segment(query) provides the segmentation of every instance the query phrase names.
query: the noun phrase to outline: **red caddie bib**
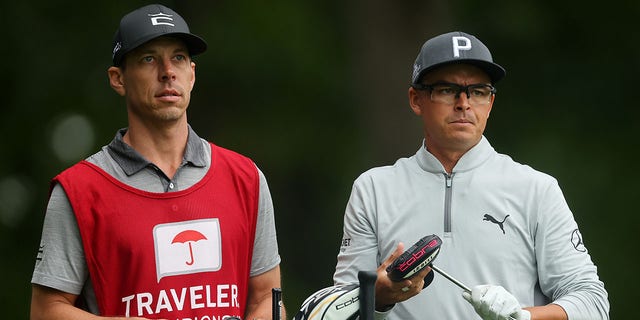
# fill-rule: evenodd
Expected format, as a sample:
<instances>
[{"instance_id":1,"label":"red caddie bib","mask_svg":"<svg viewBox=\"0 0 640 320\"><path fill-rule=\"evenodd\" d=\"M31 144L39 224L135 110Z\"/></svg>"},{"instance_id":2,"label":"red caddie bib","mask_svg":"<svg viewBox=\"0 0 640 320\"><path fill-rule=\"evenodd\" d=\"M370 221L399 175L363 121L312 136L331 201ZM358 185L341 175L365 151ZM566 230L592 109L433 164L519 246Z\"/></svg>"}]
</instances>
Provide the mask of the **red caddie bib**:
<instances>
[{"instance_id":1,"label":"red caddie bib","mask_svg":"<svg viewBox=\"0 0 640 320\"><path fill-rule=\"evenodd\" d=\"M256 166L250 159L211 144L212 152L211 167L202 180L186 190L166 193L152 193L133 188L120 182L96 166L86 161L81 161L53 179L63 187L69 199L78 223L88 267L100 313L104 316L122 316L192 320L216 320L231 316L244 317L257 216L259 180Z\"/></svg>"}]
</instances>

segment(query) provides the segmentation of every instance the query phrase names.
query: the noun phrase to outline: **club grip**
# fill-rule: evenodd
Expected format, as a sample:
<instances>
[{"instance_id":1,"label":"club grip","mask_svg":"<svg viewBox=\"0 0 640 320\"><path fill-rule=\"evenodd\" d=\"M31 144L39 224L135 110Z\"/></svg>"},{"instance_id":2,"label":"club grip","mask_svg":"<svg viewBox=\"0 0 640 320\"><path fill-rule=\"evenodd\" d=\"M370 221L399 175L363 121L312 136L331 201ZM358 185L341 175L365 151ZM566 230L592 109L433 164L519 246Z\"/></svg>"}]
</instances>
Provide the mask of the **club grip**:
<instances>
[{"instance_id":1,"label":"club grip","mask_svg":"<svg viewBox=\"0 0 640 320\"><path fill-rule=\"evenodd\" d=\"M375 300L375 284L377 279L377 275L376 271L358 271L358 277L360 285L359 298L360 303L359 306L360 316L360 320L374 320Z\"/></svg>"},{"instance_id":2,"label":"club grip","mask_svg":"<svg viewBox=\"0 0 640 320\"><path fill-rule=\"evenodd\" d=\"M272 288L272 320L282 320L282 293L281 288Z\"/></svg>"}]
</instances>

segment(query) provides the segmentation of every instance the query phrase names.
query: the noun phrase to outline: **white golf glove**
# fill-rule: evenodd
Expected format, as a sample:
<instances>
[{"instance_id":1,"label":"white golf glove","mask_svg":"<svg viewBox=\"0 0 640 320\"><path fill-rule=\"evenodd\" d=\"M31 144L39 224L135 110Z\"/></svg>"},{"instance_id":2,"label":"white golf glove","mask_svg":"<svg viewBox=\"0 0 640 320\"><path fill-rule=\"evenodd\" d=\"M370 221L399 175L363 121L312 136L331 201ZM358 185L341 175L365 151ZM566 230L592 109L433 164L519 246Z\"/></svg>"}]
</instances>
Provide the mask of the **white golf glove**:
<instances>
[{"instance_id":1,"label":"white golf glove","mask_svg":"<svg viewBox=\"0 0 640 320\"><path fill-rule=\"evenodd\" d=\"M527 310L523 310L516 298L501 286L487 285L480 285L473 288L471 293L463 292L463 296L474 308L477 314L484 320L508 320L512 319L521 320L531 320L531 315Z\"/></svg>"}]
</instances>

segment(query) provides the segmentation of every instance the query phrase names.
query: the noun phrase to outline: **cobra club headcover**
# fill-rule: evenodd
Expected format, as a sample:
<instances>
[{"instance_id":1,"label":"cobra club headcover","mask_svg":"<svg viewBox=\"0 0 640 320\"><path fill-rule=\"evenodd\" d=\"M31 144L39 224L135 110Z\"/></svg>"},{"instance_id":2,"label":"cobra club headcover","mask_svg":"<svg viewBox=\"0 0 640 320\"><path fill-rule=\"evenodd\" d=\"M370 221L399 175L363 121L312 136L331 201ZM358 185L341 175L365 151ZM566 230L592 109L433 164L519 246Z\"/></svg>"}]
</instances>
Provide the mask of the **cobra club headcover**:
<instances>
[{"instance_id":1,"label":"cobra club headcover","mask_svg":"<svg viewBox=\"0 0 640 320\"><path fill-rule=\"evenodd\" d=\"M294 316L293 320L356 320L360 314L360 285L356 284L350 284L348 285L341 285L324 288L316 292L305 300L297 314ZM430 235L422 238L395 260L386 270L390 279L394 281L399 281L410 278L431 264L440 251L442 240L436 235ZM424 277L424 289L434 280L434 272L432 271ZM375 278L372 283L375 285Z\"/></svg>"},{"instance_id":2,"label":"cobra club headcover","mask_svg":"<svg viewBox=\"0 0 640 320\"><path fill-rule=\"evenodd\" d=\"M353 284L332 286L324 288L314 293L304 301L300 309L292 320L355 320L359 315L359 296L360 288L358 284Z\"/></svg>"},{"instance_id":3,"label":"cobra club headcover","mask_svg":"<svg viewBox=\"0 0 640 320\"><path fill-rule=\"evenodd\" d=\"M423 237L407 250L390 265L386 269L389 278L393 281L400 281L410 278L431 264L440 251L442 241L436 234ZM424 279L424 286L425 288L433 281L434 275L432 270Z\"/></svg>"}]
</instances>

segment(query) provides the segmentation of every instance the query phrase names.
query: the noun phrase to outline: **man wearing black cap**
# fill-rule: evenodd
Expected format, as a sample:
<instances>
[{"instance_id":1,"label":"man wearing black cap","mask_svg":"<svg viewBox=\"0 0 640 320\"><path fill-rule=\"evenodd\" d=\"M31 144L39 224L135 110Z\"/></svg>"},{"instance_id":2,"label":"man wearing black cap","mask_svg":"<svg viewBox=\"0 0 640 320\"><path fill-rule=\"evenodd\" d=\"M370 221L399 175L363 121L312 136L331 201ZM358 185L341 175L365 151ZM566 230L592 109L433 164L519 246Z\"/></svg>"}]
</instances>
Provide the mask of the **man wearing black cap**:
<instances>
[{"instance_id":1,"label":"man wearing black cap","mask_svg":"<svg viewBox=\"0 0 640 320\"><path fill-rule=\"evenodd\" d=\"M192 34L183 18L171 9L160 5L150 5L135 10L122 18L113 43L113 66L108 69L110 86L127 101L128 127L119 130L112 142L93 155L64 171L53 179L51 193L44 222L42 238L32 280L31 319L89 319L95 316L162 319L272 319L271 289L280 286L279 257L274 222L273 207L265 177L250 159L199 138L187 122L187 109L195 80L195 64L191 57L205 51L207 46L201 38Z\"/></svg>"},{"instance_id":2,"label":"man wearing black cap","mask_svg":"<svg viewBox=\"0 0 640 320\"><path fill-rule=\"evenodd\" d=\"M488 48L474 36L460 32L450 32L430 39L423 45L414 65L411 85L408 91L410 108L422 120L424 137L418 151L411 157L399 159L394 165L370 169L355 180L345 214L343 239L334 276L335 284L357 282L357 270L379 270L376 285L376 318L381 319L493 319L608 319L609 306L607 294L581 238L578 227L555 179L496 152L483 134L496 97L495 83L504 77L506 71L494 62ZM437 234L443 241L439 255L433 263L472 289L464 293L456 286L427 268L412 278L398 282L391 281L384 270L404 251L405 247L430 234Z\"/></svg>"}]
</instances>

